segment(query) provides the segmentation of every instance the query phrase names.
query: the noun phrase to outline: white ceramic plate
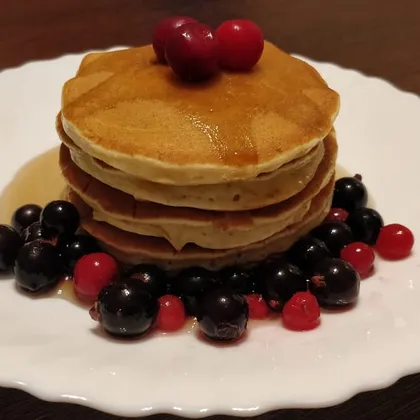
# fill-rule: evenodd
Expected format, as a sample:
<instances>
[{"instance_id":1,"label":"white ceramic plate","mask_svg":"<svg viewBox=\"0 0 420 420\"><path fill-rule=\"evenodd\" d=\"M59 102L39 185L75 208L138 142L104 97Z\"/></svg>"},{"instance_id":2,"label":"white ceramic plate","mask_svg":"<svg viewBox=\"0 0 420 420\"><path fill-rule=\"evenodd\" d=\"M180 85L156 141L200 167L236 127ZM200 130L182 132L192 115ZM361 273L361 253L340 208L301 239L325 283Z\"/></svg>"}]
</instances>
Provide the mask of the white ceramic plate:
<instances>
[{"instance_id":1,"label":"white ceramic plate","mask_svg":"<svg viewBox=\"0 0 420 420\"><path fill-rule=\"evenodd\" d=\"M321 328L305 333L288 332L275 322L250 329L249 338L240 345L224 348L211 346L200 341L192 334L161 336L139 342L123 344L107 340L95 332L95 325L86 311L64 300L54 299L33 300L16 292L12 279L0 280L0 386L21 388L43 399L78 403L119 415L134 416L164 412L193 417L221 414L248 416L279 408L324 406L338 403L361 391L385 387L404 375L420 371L420 256L415 251L411 258L398 263L378 262L376 275L362 283L360 304L353 310L339 314L324 314ZM420 179L418 167L420 152L420 101L418 97L398 90L386 82L329 64L312 63L342 96L342 110L336 125L340 147L339 162L347 171L362 173L376 205L387 223L400 222L409 226L420 238ZM4 187L24 163L59 143L54 128L54 118L59 107L61 85L76 71L81 55L72 55L50 61L36 62L0 74L0 187Z\"/></svg>"}]
</instances>

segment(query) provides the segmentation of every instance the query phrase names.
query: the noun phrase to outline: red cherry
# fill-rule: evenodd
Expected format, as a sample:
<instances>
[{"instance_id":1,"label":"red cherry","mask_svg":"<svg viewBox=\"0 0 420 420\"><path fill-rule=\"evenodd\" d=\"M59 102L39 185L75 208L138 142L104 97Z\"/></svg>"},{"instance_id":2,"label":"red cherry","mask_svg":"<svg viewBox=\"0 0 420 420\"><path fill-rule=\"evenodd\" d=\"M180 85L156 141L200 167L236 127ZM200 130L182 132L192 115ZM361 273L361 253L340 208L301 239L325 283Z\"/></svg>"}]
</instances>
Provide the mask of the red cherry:
<instances>
[{"instance_id":1,"label":"red cherry","mask_svg":"<svg viewBox=\"0 0 420 420\"><path fill-rule=\"evenodd\" d=\"M400 224L391 224L383 227L379 234L376 245L376 250L383 258L393 260L402 259L406 257L410 254L414 244L414 237L412 232L406 227Z\"/></svg>"},{"instance_id":2,"label":"red cherry","mask_svg":"<svg viewBox=\"0 0 420 420\"><path fill-rule=\"evenodd\" d=\"M340 221L345 222L347 219L349 214L345 209L339 208L331 208L325 219L325 221Z\"/></svg>"},{"instance_id":3,"label":"red cherry","mask_svg":"<svg viewBox=\"0 0 420 420\"><path fill-rule=\"evenodd\" d=\"M118 265L115 259L107 253L94 253L83 256L76 264L74 270L74 290L79 299L86 302L94 302L97 298L100 291L108 284L116 279L118 274Z\"/></svg>"},{"instance_id":4,"label":"red cherry","mask_svg":"<svg viewBox=\"0 0 420 420\"><path fill-rule=\"evenodd\" d=\"M166 63L165 55L165 51L167 40L171 35L174 30L188 23L196 23L197 21L191 17L183 16L176 16L174 17L170 17L163 20L156 26L153 35L153 46L157 59L162 63Z\"/></svg>"},{"instance_id":5,"label":"red cherry","mask_svg":"<svg viewBox=\"0 0 420 420\"><path fill-rule=\"evenodd\" d=\"M210 77L218 71L219 51L219 44L212 29L208 26L197 23L189 23L175 29L166 44L166 60L176 74L182 78L188 80L202 80Z\"/></svg>"},{"instance_id":6,"label":"red cherry","mask_svg":"<svg viewBox=\"0 0 420 420\"><path fill-rule=\"evenodd\" d=\"M320 324L320 308L316 298L309 292L298 292L284 305L282 316L284 326L289 329L297 331L302 331L314 329Z\"/></svg>"},{"instance_id":7,"label":"red cherry","mask_svg":"<svg viewBox=\"0 0 420 420\"><path fill-rule=\"evenodd\" d=\"M343 260L351 264L354 268L361 276L365 276L369 273L373 266L375 258L374 250L368 245L362 242L353 242L346 246L341 250L340 257Z\"/></svg>"},{"instance_id":8,"label":"red cherry","mask_svg":"<svg viewBox=\"0 0 420 420\"><path fill-rule=\"evenodd\" d=\"M226 69L234 71L243 71L250 70L260 60L264 47L264 37L262 31L254 22L247 20L229 20L221 24L215 32L220 44L220 66Z\"/></svg>"},{"instance_id":9,"label":"red cherry","mask_svg":"<svg viewBox=\"0 0 420 420\"><path fill-rule=\"evenodd\" d=\"M172 295L165 295L159 298L160 307L157 319L157 327L161 330L167 332L172 332L178 330L183 327L186 319L186 314L184 305L182 301L179 297Z\"/></svg>"},{"instance_id":10,"label":"red cherry","mask_svg":"<svg viewBox=\"0 0 420 420\"><path fill-rule=\"evenodd\" d=\"M268 317L270 311L263 297L259 294L250 294L245 296L248 304L249 310L249 319L256 319L260 320Z\"/></svg>"}]
</instances>

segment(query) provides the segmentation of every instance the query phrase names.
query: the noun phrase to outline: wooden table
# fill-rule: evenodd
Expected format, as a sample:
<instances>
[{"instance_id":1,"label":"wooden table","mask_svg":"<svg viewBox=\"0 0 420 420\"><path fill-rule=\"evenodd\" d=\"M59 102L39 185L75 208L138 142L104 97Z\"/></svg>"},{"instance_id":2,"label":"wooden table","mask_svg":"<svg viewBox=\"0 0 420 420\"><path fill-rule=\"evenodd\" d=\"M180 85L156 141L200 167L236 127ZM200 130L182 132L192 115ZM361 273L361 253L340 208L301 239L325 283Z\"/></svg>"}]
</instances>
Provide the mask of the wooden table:
<instances>
[{"instance_id":1,"label":"wooden table","mask_svg":"<svg viewBox=\"0 0 420 420\"><path fill-rule=\"evenodd\" d=\"M163 17L176 14L190 15L211 25L216 25L223 20L234 17L245 17L255 20L264 30L266 37L286 50L319 60L332 62L386 79L403 89L420 94L420 0L186 0L1 0L0 5L0 70L20 65L28 61L56 57L62 54L119 45L138 45L150 42L152 27ZM265 420L279 418L286 420L368 420L420 419L420 375L414 375L385 390L362 394L339 406L326 409L281 411L262 416ZM0 389L0 420L108 420L114 417L76 406L42 402L19 391ZM161 420L170 416L156 416Z\"/></svg>"}]
</instances>

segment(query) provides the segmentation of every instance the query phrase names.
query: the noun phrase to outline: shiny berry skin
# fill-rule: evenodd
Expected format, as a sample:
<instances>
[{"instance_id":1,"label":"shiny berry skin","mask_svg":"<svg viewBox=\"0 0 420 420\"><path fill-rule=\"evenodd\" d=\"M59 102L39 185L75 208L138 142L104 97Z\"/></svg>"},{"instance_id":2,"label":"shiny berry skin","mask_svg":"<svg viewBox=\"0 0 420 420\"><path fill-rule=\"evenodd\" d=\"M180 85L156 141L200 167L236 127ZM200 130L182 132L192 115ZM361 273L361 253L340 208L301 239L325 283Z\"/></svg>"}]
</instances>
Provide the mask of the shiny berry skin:
<instances>
[{"instance_id":1,"label":"shiny berry skin","mask_svg":"<svg viewBox=\"0 0 420 420\"><path fill-rule=\"evenodd\" d=\"M353 211L349 216L346 223L351 229L353 234L354 240L357 241L363 242L369 245L375 245L380 231L384 225L383 220L381 216L376 210L369 208L365 207L361 207Z\"/></svg>"},{"instance_id":2,"label":"shiny berry skin","mask_svg":"<svg viewBox=\"0 0 420 420\"><path fill-rule=\"evenodd\" d=\"M246 294L245 297L248 304L249 310L249 319L253 319L258 320L266 319L269 315L270 311L262 295L258 294Z\"/></svg>"},{"instance_id":3,"label":"shiny berry skin","mask_svg":"<svg viewBox=\"0 0 420 420\"><path fill-rule=\"evenodd\" d=\"M42 225L46 228L54 230L60 234L71 235L75 233L79 226L80 220L79 214L75 206L69 202L61 200L57 200L47 204L41 213L40 220Z\"/></svg>"},{"instance_id":4,"label":"shiny berry skin","mask_svg":"<svg viewBox=\"0 0 420 420\"><path fill-rule=\"evenodd\" d=\"M189 81L198 81L208 79L220 70L218 64L219 58L219 44L212 29L208 26L197 23L189 23L175 29L166 44L165 56L168 63L173 70L181 79Z\"/></svg>"},{"instance_id":5,"label":"shiny berry skin","mask_svg":"<svg viewBox=\"0 0 420 420\"><path fill-rule=\"evenodd\" d=\"M314 229L311 234L315 237L324 242L333 257L338 257L342 249L347 245L353 241L353 237L352 232L348 225L343 222L324 222Z\"/></svg>"},{"instance_id":6,"label":"shiny berry skin","mask_svg":"<svg viewBox=\"0 0 420 420\"><path fill-rule=\"evenodd\" d=\"M306 331L311 330L319 326L320 322L320 308L317 300L315 296L309 292L297 292L285 305L282 314L283 325L287 328L294 331Z\"/></svg>"},{"instance_id":7,"label":"shiny berry skin","mask_svg":"<svg viewBox=\"0 0 420 420\"><path fill-rule=\"evenodd\" d=\"M38 239L43 239L47 241L52 241L54 242L58 234L52 230L45 227L39 221L32 224L21 232L21 236L25 243L28 243Z\"/></svg>"},{"instance_id":8,"label":"shiny berry skin","mask_svg":"<svg viewBox=\"0 0 420 420\"><path fill-rule=\"evenodd\" d=\"M262 55L264 47L264 37L262 32L258 25L249 20L229 20L224 22L217 28L216 35L220 45L220 66L225 69L233 71L246 71L252 69L258 62Z\"/></svg>"},{"instance_id":9,"label":"shiny berry skin","mask_svg":"<svg viewBox=\"0 0 420 420\"><path fill-rule=\"evenodd\" d=\"M410 254L414 244L414 237L412 232L406 227L400 224L389 224L382 228L379 234L376 245L376 249L379 255L385 259L394 260L402 259L408 257Z\"/></svg>"},{"instance_id":10,"label":"shiny berry skin","mask_svg":"<svg viewBox=\"0 0 420 420\"><path fill-rule=\"evenodd\" d=\"M140 282L149 293L158 298L166 294L167 290L168 279L166 273L159 268L153 265L147 264L140 264L133 267L126 271L125 277L133 278Z\"/></svg>"},{"instance_id":11,"label":"shiny berry skin","mask_svg":"<svg viewBox=\"0 0 420 420\"><path fill-rule=\"evenodd\" d=\"M5 272L10 270L14 265L20 249L23 245L23 241L19 234L15 229L10 226L1 224L0 227L0 272Z\"/></svg>"},{"instance_id":12,"label":"shiny berry skin","mask_svg":"<svg viewBox=\"0 0 420 420\"><path fill-rule=\"evenodd\" d=\"M62 255L67 269L70 274L72 274L77 261L86 255L100 252L100 248L96 240L92 236L86 235L71 235L73 236L65 237L62 241L58 240L58 252Z\"/></svg>"},{"instance_id":13,"label":"shiny berry skin","mask_svg":"<svg viewBox=\"0 0 420 420\"><path fill-rule=\"evenodd\" d=\"M227 267L219 272L219 276L221 280L222 285L229 288L233 291L238 293L245 294L250 293L252 289L252 285L251 276L249 272L239 267Z\"/></svg>"},{"instance_id":14,"label":"shiny berry skin","mask_svg":"<svg viewBox=\"0 0 420 420\"><path fill-rule=\"evenodd\" d=\"M40 216L42 209L41 207L35 204L28 204L20 207L13 213L12 220L11 224L14 229L20 233L25 229L34 223L39 221Z\"/></svg>"},{"instance_id":15,"label":"shiny berry skin","mask_svg":"<svg viewBox=\"0 0 420 420\"><path fill-rule=\"evenodd\" d=\"M337 208L331 208L325 219L325 221L340 221L344 222L347 220L349 213L345 209Z\"/></svg>"},{"instance_id":16,"label":"shiny berry skin","mask_svg":"<svg viewBox=\"0 0 420 420\"><path fill-rule=\"evenodd\" d=\"M162 63L166 63L165 52L166 44L168 39L172 34L174 30L188 23L198 23L195 19L185 16L173 16L175 17L170 17L163 20L155 27L153 35L153 48L157 57L158 61Z\"/></svg>"},{"instance_id":17,"label":"shiny berry skin","mask_svg":"<svg viewBox=\"0 0 420 420\"><path fill-rule=\"evenodd\" d=\"M64 266L63 261L56 248L50 243L41 240L37 240L24 245L20 250L16 260L14 272L17 284L23 289L30 292L36 292L47 291L59 281L64 271Z\"/></svg>"},{"instance_id":18,"label":"shiny berry skin","mask_svg":"<svg viewBox=\"0 0 420 420\"><path fill-rule=\"evenodd\" d=\"M182 301L179 297L172 295L165 295L161 297L160 296L159 301L160 307L158 315L156 324L158 329L165 332L171 332L176 331L180 329L184 326L186 319L186 314L184 305Z\"/></svg>"},{"instance_id":19,"label":"shiny berry skin","mask_svg":"<svg viewBox=\"0 0 420 420\"><path fill-rule=\"evenodd\" d=\"M329 258L319 263L314 271L314 275L310 281L310 290L316 297L321 307L337 307L350 305L355 303L358 299L360 287L360 276L350 263L337 258Z\"/></svg>"},{"instance_id":20,"label":"shiny berry skin","mask_svg":"<svg viewBox=\"0 0 420 420\"><path fill-rule=\"evenodd\" d=\"M217 274L200 267L191 267L180 272L174 280L173 287L174 293L183 299L188 315L196 315L198 303L197 300L207 293L219 287L220 287L220 280L217 275Z\"/></svg>"},{"instance_id":21,"label":"shiny berry skin","mask_svg":"<svg viewBox=\"0 0 420 420\"><path fill-rule=\"evenodd\" d=\"M340 256L341 259L350 263L359 274L364 277L372 270L375 258L374 250L368 245L362 242L353 242L342 249Z\"/></svg>"},{"instance_id":22,"label":"shiny berry skin","mask_svg":"<svg viewBox=\"0 0 420 420\"><path fill-rule=\"evenodd\" d=\"M92 318L100 322L104 330L110 335L121 338L134 338L142 335L149 331L154 326L158 315L159 307L159 301L144 289L138 280L129 278L116 282L110 283L101 290L98 296L98 300L90 311Z\"/></svg>"},{"instance_id":23,"label":"shiny berry skin","mask_svg":"<svg viewBox=\"0 0 420 420\"><path fill-rule=\"evenodd\" d=\"M197 315L197 319L201 331L208 339L216 341L229 341L236 340L242 336L246 330L249 316L249 309L245 298L243 295L235 293L228 289L223 288L210 292L202 297L200 301L199 310Z\"/></svg>"},{"instance_id":24,"label":"shiny berry skin","mask_svg":"<svg viewBox=\"0 0 420 420\"><path fill-rule=\"evenodd\" d=\"M285 303L298 291L306 291L308 287L307 279L306 278L298 267L281 260L268 264L262 268L258 275L263 283L263 292L262 294L268 306L275 312L281 312Z\"/></svg>"},{"instance_id":25,"label":"shiny berry skin","mask_svg":"<svg viewBox=\"0 0 420 420\"><path fill-rule=\"evenodd\" d=\"M335 183L333 198L332 207L342 208L350 212L354 211L357 208L366 206L368 198L368 194L365 186L361 180L361 176L357 175L353 177L346 177L338 179Z\"/></svg>"},{"instance_id":26,"label":"shiny berry skin","mask_svg":"<svg viewBox=\"0 0 420 420\"><path fill-rule=\"evenodd\" d=\"M75 293L79 299L85 302L94 302L98 297L99 292L107 285L117 279L118 275L118 265L114 258L108 254L104 253L93 253L84 256L75 264L73 276L74 280L73 284Z\"/></svg>"},{"instance_id":27,"label":"shiny berry skin","mask_svg":"<svg viewBox=\"0 0 420 420\"><path fill-rule=\"evenodd\" d=\"M324 242L312 236L306 236L297 241L288 251L287 256L288 261L297 266L304 272L311 272L317 263L330 256L330 252Z\"/></svg>"}]
</instances>

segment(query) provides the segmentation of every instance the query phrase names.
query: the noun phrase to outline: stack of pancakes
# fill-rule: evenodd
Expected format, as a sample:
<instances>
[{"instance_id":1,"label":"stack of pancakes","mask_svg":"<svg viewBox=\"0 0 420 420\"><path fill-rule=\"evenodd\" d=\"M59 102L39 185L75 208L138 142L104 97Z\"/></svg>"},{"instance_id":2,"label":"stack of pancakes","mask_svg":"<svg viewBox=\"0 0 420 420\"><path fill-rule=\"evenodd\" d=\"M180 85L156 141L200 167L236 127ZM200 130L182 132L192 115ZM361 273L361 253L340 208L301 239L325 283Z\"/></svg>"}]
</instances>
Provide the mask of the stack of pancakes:
<instances>
[{"instance_id":1,"label":"stack of pancakes","mask_svg":"<svg viewBox=\"0 0 420 420\"><path fill-rule=\"evenodd\" d=\"M292 57L266 42L263 57L251 73L222 73L207 82L191 84L180 81L167 66L157 64L151 46L106 53L89 54L83 60L76 76L64 85L62 97L62 108L57 120L57 130L61 139L60 164L67 186L65 197L77 206L81 214L83 228L99 240L104 248L122 262L129 264L152 263L168 269L175 269L196 265L217 269L227 265L257 262L272 254L282 252L323 220L331 205L337 147L333 123L339 110L339 98L312 67Z\"/></svg>"}]
</instances>

